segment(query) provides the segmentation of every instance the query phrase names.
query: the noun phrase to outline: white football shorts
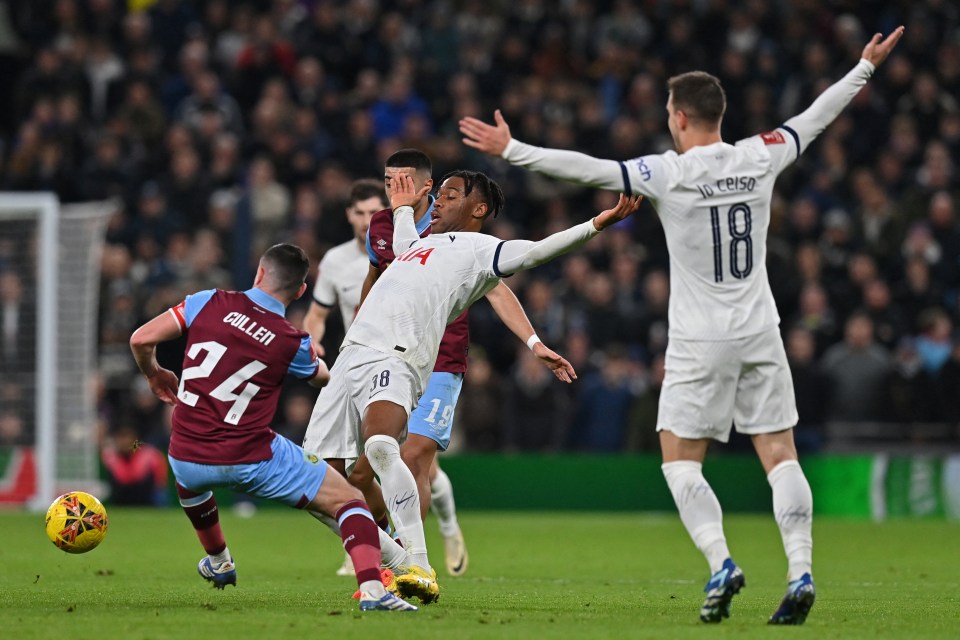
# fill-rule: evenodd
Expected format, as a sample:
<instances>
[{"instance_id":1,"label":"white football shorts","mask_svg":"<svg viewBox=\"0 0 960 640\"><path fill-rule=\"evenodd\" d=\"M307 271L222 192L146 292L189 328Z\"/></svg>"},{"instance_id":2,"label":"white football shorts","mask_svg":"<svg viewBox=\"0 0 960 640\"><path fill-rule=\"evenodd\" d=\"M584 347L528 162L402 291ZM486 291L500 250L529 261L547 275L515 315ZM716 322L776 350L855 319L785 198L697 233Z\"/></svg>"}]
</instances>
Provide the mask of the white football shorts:
<instances>
[{"instance_id":1,"label":"white football shorts","mask_svg":"<svg viewBox=\"0 0 960 640\"><path fill-rule=\"evenodd\" d=\"M798 419L792 378L779 330L773 329L762 333L730 341L698 341L670 339L666 353L664 381L660 397L657 430L666 430L686 439L710 438L727 443L733 425L739 432L750 435L777 432L796 426Z\"/></svg>"},{"instance_id":2,"label":"white football shorts","mask_svg":"<svg viewBox=\"0 0 960 640\"><path fill-rule=\"evenodd\" d=\"M404 408L408 417L417 404L422 391L420 380L412 368L401 359L361 345L354 344L343 348L331 372L331 381L320 391L304 438L303 449L324 459L343 459L348 461L348 470L363 451L362 420L368 405L376 401L390 401Z\"/></svg>"}]
</instances>

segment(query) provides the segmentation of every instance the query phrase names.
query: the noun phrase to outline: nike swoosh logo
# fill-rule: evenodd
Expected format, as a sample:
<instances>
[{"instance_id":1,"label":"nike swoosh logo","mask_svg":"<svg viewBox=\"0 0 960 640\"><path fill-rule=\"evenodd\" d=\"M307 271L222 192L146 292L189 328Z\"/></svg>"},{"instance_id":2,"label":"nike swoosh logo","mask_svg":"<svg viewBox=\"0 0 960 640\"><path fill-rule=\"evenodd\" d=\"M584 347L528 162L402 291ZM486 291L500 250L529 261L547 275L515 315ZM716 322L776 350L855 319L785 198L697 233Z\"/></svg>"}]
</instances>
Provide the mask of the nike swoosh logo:
<instances>
[{"instance_id":1,"label":"nike swoosh logo","mask_svg":"<svg viewBox=\"0 0 960 640\"><path fill-rule=\"evenodd\" d=\"M414 494L411 494L402 499L399 498L395 500L395 504L399 507L403 505L414 497Z\"/></svg>"},{"instance_id":2,"label":"nike swoosh logo","mask_svg":"<svg viewBox=\"0 0 960 640\"><path fill-rule=\"evenodd\" d=\"M456 574L460 572L462 569L464 562L462 557L460 561L455 567L452 568L452 573Z\"/></svg>"}]
</instances>

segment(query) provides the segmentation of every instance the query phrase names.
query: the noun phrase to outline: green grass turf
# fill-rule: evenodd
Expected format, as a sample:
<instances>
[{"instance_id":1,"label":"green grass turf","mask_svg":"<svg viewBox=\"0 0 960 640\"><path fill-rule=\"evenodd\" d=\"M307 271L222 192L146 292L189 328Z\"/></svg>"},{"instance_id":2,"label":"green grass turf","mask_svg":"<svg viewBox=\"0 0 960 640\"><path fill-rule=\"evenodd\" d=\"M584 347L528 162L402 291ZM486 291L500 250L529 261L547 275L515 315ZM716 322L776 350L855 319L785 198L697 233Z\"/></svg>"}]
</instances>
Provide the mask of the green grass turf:
<instances>
[{"instance_id":1,"label":"green grass turf","mask_svg":"<svg viewBox=\"0 0 960 640\"><path fill-rule=\"evenodd\" d=\"M216 592L197 576L195 566L203 553L186 518L177 510L130 510L111 508L109 534L101 547L85 555L65 555L45 539L41 515L0 511L5 540L0 549L0 628L5 638L102 638L106 639L223 638L229 640L288 638L619 638L960 638L960 524L933 521L902 521L880 524L820 518L815 524L815 554L818 601L805 627L784 629L765 626L785 587L785 565L778 533L770 517L732 515L724 519L731 548L747 577L747 587L734 601L732 618L719 625L703 625L696 619L708 570L675 516L594 513L466 512L460 516L471 554L470 571L461 579L443 578L442 545L432 519L426 524L433 562L441 571L442 600L413 614L360 613L351 597L355 583L333 575L342 557L337 540L305 513L266 508L244 521L225 511L221 521L238 565L239 587Z\"/></svg>"}]
</instances>

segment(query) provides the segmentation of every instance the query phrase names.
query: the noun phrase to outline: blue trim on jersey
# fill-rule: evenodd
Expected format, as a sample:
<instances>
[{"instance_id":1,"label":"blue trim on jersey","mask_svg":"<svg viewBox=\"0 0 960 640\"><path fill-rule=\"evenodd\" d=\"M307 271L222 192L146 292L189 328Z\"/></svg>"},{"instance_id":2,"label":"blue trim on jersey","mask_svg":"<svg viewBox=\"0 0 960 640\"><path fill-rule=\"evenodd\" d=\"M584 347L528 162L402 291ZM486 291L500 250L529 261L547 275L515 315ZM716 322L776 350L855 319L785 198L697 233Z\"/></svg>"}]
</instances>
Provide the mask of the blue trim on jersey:
<instances>
[{"instance_id":1,"label":"blue trim on jersey","mask_svg":"<svg viewBox=\"0 0 960 640\"><path fill-rule=\"evenodd\" d=\"M185 297L183 310L185 325L189 328L194 320L202 309L209 301L216 292L216 289L211 289L198 292Z\"/></svg>"},{"instance_id":2,"label":"blue trim on jersey","mask_svg":"<svg viewBox=\"0 0 960 640\"><path fill-rule=\"evenodd\" d=\"M252 288L243 293L253 302L280 316L285 316L285 306L282 302L271 296L261 289L257 288Z\"/></svg>"},{"instance_id":3,"label":"blue trim on jersey","mask_svg":"<svg viewBox=\"0 0 960 640\"><path fill-rule=\"evenodd\" d=\"M370 237L370 229L368 228L365 238L365 243L367 254L369 260L373 266L378 267L379 265L379 261L377 257L372 248Z\"/></svg>"},{"instance_id":4,"label":"blue trim on jersey","mask_svg":"<svg viewBox=\"0 0 960 640\"><path fill-rule=\"evenodd\" d=\"M311 379L316 375L318 367L318 359L314 354L311 344L311 340L310 336L304 336L301 340L300 346L288 368L288 373L302 379Z\"/></svg>"},{"instance_id":5,"label":"blue trim on jersey","mask_svg":"<svg viewBox=\"0 0 960 640\"><path fill-rule=\"evenodd\" d=\"M780 128L788 132L793 138L796 146L798 159L801 153L801 147L799 137L796 131L790 127L782 124Z\"/></svg>"},{"instance_id":6,"label":"blue trim on jersey","mask_svg":"<svg viewBox=\"0 0 960 640\"><path fill-rule=\"evenodd\" d=\"M416 230L421 236L430 227L431 217L435 202L435 197L432 195L428 195L428 199L430 203L426 212L422 218L416 224Z\"/></svg>"},{"instance_id":7,"label":"blue trim on jersey","mask_svg":"<svg viewBox=\"0 0 960 640\"><path fill-rule=\"evenodd\" d=\"M506 241L501 241L496 248L493 260L493 271L496 276L502 278L511 277L509 276L513 274L505 274L500 271L498 263L501 250Z\"/></svg>"},{"instance_id":8,"label":"blue trim on jersey","mask_svg":"<svg viewBox=\"0 0 960 640\"><path fill-rule=\"evenodd\" d=\"M632 189L627 168L623 162L618 162L621 170L624 187L624 194L628 196L632 195Z\"/></svg>"}]
</instances>

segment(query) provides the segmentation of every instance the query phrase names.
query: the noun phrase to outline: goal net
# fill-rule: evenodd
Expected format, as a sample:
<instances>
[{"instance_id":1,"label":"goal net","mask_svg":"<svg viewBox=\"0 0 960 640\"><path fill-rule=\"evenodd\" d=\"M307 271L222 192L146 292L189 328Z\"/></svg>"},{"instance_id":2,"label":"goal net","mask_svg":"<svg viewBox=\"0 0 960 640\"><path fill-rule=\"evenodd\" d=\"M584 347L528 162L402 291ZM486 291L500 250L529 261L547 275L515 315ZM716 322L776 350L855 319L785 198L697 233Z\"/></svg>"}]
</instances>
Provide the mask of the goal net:
<instances>
[{"instance_id":1,"label":"goal net","mask_svg":"<svg viewBox=\"0 0 960 640\"><path fill-rule=\"evenodd\" d=\"M99 492L95 382L99 291L99 265L107 220L116 206L108 202L61 206L56 196L49 193L0 193L0 504L24 504L43 510L58 494L71 488Z\"/></svg>"}]
</instances>

